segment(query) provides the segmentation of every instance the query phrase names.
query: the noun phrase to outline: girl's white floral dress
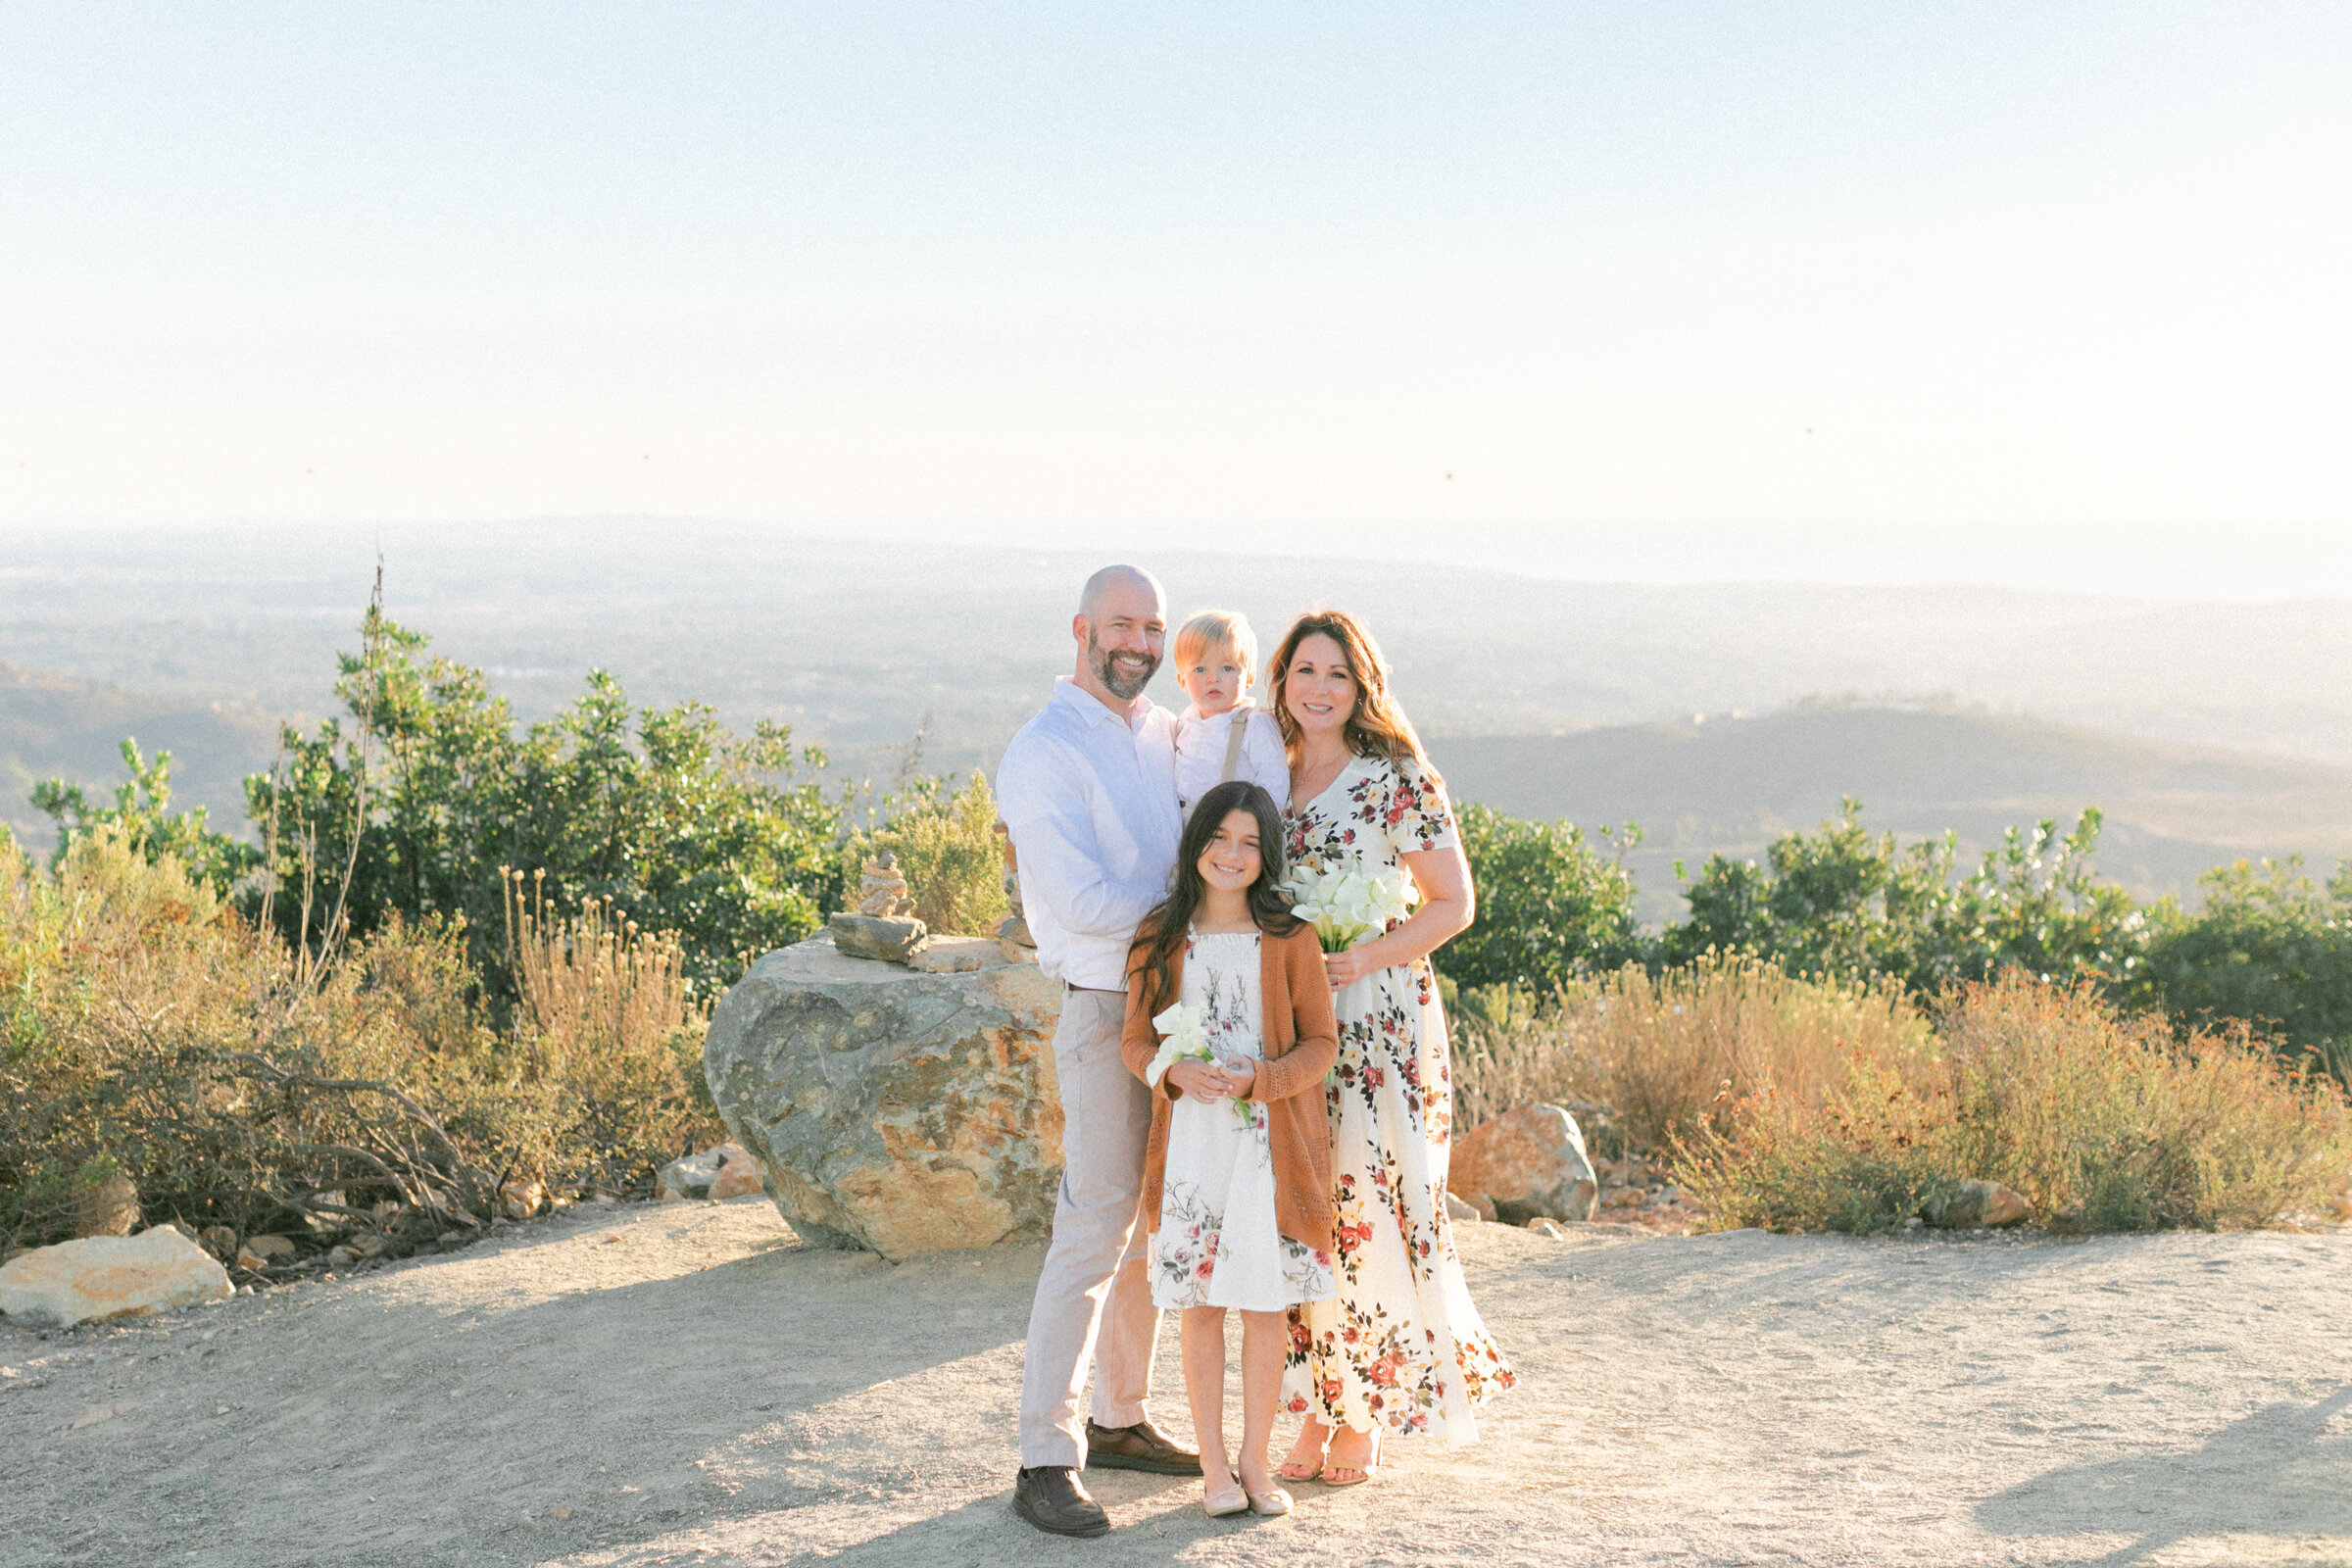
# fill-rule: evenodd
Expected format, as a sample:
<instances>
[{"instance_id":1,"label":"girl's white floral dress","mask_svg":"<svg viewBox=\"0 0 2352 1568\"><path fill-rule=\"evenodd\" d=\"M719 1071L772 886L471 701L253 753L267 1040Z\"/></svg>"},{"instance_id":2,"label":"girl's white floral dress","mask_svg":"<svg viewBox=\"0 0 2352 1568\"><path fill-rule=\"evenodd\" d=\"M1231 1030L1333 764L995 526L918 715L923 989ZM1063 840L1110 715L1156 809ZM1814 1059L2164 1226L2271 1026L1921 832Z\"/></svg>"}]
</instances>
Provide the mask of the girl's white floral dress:
<instances>
[{"instance_id":1,"label":"girl's white floral dress","mask_svg":"<svg viewBox=\"0 0 2352 1568\"><path fill-rule=\"evenodd\" d=\"M1171 1106L1158 1228L1152 1238L1152 1296L1158 1309L1209 1306L1272 1312L1333 1294L1331 1255L1281 1235L1277 1229L1273 1163L1265 1111L1253 1103L1246 1126L1232 1102L1205 1102L1186 1096ZM1263 1058L1259 938L1257 932L1194 933L1189 935L1178 1000L1201 1012L1209 1044L1220 1061L1235 1055Z\"/></svg>"},{"instance_id":2,"label":"girl's white floral dress","mask_svg":"<svg viewBox=\"0 0 2352 1568\"><path fill-rule=\"evenodd\" d=\"M1450 1070L1446 1025L1427 959L1374 971L1334 996L1341 1049L1325 1089L1333 1135L1337 1295L1293 1309L1284 1407L1356 1429L1439 1433L1457 1444L1476 1441L1475 1406L1516 1381L1469 1298L1445 1204L1450 1142ZM1288 817L1291 863L1362 858L1376 872L1396 866L1401 855L1459 844L1443 784L1414 764L1360 757Z\"/></svg>"}]
</instances>

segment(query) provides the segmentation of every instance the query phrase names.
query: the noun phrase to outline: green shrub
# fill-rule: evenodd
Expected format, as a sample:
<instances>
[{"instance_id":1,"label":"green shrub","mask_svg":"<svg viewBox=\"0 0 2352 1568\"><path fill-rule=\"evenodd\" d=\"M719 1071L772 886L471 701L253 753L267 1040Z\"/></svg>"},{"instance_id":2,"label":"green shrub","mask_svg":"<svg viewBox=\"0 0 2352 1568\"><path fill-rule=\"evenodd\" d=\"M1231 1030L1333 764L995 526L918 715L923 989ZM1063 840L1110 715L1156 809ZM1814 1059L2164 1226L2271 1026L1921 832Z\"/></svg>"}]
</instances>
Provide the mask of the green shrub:
<instances>
[{"instance_id":1,"label":"green shrub","mask_svg":"<svg viewBox=\"0 0 2352 1568\"><path fill-rule=\"evenodd\" d=\"M1642 956L1643 941L1634 910L1636 887L1619 857L1640 841L1631 824L1606 856L1587 840L1584 830L1566 822L1546 823L1513 818L1473 803L1457 808L1457 820L1479 906L1474 924L1440 951L1438 962L1447 976L1462 986L1513 985L1546 991L1582 974L1612 969Z\"/></svg>"},{"instance_id":2,"label":"green shrub","mask_svg":"<svg viewBox=\"0 0 2352 1568\"><path fill-rule=\"evenodd\" d=\"M1684 887L1691 917L1664 932L1658 958L1673 965L1712 951L1743 951L1771 957L1791 973L1891 978L1921 996L1935 996L1953 984L1986 980L2014 966L2064 984L2082 978L2127 982L2144 961L2149 923L2127 893L2094 877L2091 860L2102 819L2094 808L2064 836L2049 819L2029 830L2013 827L1972 873L1960 870L1956 837L1900 845L1893 833L1872 834L1859 824L1860 804L1849 797L1838 815L1810 836L1793 832L1773 843L1766 867L1714 855Z\"/></svg>"},{"instance_id":3,"label":"green shrub","mask_svg":"<svg viewBox=\"0 0 2352 1568\"><path fill-rule=\"evenodd\" d=\"M739 974L743 956L806 937L838 902L846 810L820 791L821 753L792 747L788 730L762 723L749 738L732 735L700 704L636 711L609 674L592 671L584 694L557 719L518 732L504 700L489 696L481 671L423 653L427 641L368 609L359 656L343 656L337 689L349 713L308 737L288 728L281 766L248 781L249 812L266 845L272 887L252 907L291 941L316 947L343 927L364 937L397 915L413 925L436 918L457 922L475 964L505 1001L506 977L493 950L506 897L504 867L546 873L541 890L556 907L574 910L604 901L645 928L678 934L689 980L710 995Z\"/></svg>"},{"instance_id":4,"label":"green shrub","mask_svg":"<svg viewBox=\"0 0 2352 1568\"><path fill-rule=\"evenodd\" d=\"M201 806L182 812L171 811L171 753L159 753L152 763L146 761L135 739L124 738L120 749L130 777L116 788L113 806L93 806L80 786L57 778L41 782L31 791L31 804L57 823L57 843L53 863L63 860L75 844L104 828L116 829L122 842L150 860L169 855L179 859L193 877L221 895L229 893L262 863L257 849L209 826L207 809Z\"/></svg>"},{"instance_id":5,"label":"green shrub","mask_svg":"<svg viewBox=\"0 0 2352 1568\"><path fill-rule=\"evenodd\" d=\"M853 888L864 858L891 852L915 903L915 912L933 932L988 936L1010 908L1003 883L1004 865L1002 843L995 830L998 812L985 774L976 768L962 791L950 799L937 798L892 817L886 824L853 839L844 883Z\"/></svg>"},{"instance_id":6,"label":"green shrub","mask_svg":"<svg viewBox=\"0 0 2352 1568\"><path fill-rule=\"evenodd\" d=\"M2134 999L2160 1006L2178 1019L2199 1024L2243 1022L2277 1043L2290 1057L2314 1056L2342 1081L2352 1084L2352 861L2323 886L2306 873L2299 859L2217 867L2203 877L2204 905L2192 917L2168 905L2157 911L2158 931Z\"/></svg>"}]
</instances>

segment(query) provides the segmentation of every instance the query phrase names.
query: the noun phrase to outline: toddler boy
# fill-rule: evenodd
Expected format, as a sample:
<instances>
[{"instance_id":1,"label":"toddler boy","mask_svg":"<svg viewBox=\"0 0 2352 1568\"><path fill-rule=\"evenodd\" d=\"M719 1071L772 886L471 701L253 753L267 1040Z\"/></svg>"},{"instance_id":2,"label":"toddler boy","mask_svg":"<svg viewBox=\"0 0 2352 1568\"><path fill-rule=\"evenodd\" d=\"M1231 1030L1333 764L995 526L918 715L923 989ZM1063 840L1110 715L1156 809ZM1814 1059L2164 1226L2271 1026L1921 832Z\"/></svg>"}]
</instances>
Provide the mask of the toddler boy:
<instances>
[{"instance_id":1,"label":"toddler boy","mask_svg":"<svg viewBox=\"0 0 2352 1568\"><path fill-rule=\"evenodd\" d=\"M1271 712L1242 705L1250 687L1257 657L1256 639L1246 618L1236 612L1209 611L1191 616L1175 634L1175 659L1178 684L1192 700L1192 707L1178 718L1176 740L1179 811L1188 815L1194 803L1215 784L1237 778L1259 784L1287 810L1290 792L1289 762L1277 721Z\"/></svg>"}]
</instances>

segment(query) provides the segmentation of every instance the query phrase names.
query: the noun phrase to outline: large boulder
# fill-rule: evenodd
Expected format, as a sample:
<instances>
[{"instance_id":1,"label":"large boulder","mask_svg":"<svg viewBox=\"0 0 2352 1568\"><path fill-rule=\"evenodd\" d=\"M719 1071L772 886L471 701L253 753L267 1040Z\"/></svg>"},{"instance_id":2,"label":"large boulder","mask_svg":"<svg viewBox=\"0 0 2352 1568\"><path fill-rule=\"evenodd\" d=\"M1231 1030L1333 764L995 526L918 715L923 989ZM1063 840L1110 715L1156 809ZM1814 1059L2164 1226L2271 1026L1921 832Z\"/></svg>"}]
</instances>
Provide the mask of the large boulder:
<instances>
[{"instance_id":1,"label":"large boulder","mask_svg":"<svg viewBox=\"0 0 2352 1568\"><path fill-rule=\"evenodd\" d=\"M822 935L761 957L714 1009L705 1048L705 1074L729 1132L764 1165L769 1194L794 1231L809 1244L871 1249L895 1260L922 1251L974 1248L1048 1235L1061 1167L1061 1112L1050 1043L1062 996L1035 965L1004 962L993 942L974 943L978 967L939 973L846 956Z\"/></svg>"},{"instance_id":2,"label":"large boulder","mask_svg":"<svg viewBox=\"0 0 2352 1568\"><path fill-rule=\"evenodd\" d=\"M1521 1106L1471 1130L1456 1142L1450 1156L1448 1186L1450 1191L1483 1211L1490 1208L1502 1223L1522 1225L1533 1219L1590 1221L1597 1204L1598 1183L1575 1118L1557 1105Z\"/></svg>"},{"instance_id":3,"label":"large boulder","mask_svg":"<svg viewBox=\"0 0 2352 1568\"><path fill-rule=\"evenodd\" d=\"M185 1233L164 1224L130 1237L92 1237L33 1250L0 1267L0 1311L22 1327L62 1328L84 1320L155 1313L225 1298L233 1293L223 1266Z\"/></svg>"}]
</instances>

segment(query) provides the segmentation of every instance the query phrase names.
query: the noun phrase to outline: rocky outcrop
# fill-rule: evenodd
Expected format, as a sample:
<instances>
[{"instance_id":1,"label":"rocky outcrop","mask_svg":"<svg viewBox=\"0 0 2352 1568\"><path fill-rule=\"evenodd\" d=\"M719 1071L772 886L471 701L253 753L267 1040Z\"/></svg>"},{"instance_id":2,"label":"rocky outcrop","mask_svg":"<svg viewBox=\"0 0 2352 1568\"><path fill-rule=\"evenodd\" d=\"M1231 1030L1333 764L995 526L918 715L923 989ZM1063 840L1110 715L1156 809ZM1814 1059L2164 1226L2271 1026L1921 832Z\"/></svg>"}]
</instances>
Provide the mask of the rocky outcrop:
<instances>
[{"instance_id":1,"label":"rocky outcrop","mask_svg":"<svg viewBox=\"0 0 2352 1568\"><path fill-rule=\"evenodd\" d=\"M847 956L827 934L763 956L715 1007L704 1050L707 1079L731 1135L765 1165L769 1192L787 1222L809 1244L869 1248L891 1258L1048 1234L1060 1168L1061 1115L1050 1046L1061 993L1037 967L986 956L980 967L938 973Z\"/></svg>"},{"instance_id":2,"label":"rocky outcrop","mask_svg":"<svg viewBox=\"0 0 2352 1568\"><path fill-rule=\"evenodd\" d=\"M224 1298L233 1293L222 1264L182 1232L166 1224L129 1237L92 1237L33 1250L0 1267L0 1311L21 1327L58 1328L92 1319L157 1313Z\"/></svg>"},{"instance_id":3,"label":"rocky outcrop","mask_svg":"<svg viewBox=\"0 0 2352 1568\"><path fill-rule=\"evenodd\" d=\"M1448 1184L1451 1193L1503 1223L1518 1225L1539 1217L1579 1222L1593 1218L1599 1186L1576 1121L1565 1109L1549 1104L1520 1107L1471 1130L1457 1141L1451 1153Z\"/></svg>"}]
</instances>

